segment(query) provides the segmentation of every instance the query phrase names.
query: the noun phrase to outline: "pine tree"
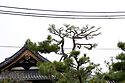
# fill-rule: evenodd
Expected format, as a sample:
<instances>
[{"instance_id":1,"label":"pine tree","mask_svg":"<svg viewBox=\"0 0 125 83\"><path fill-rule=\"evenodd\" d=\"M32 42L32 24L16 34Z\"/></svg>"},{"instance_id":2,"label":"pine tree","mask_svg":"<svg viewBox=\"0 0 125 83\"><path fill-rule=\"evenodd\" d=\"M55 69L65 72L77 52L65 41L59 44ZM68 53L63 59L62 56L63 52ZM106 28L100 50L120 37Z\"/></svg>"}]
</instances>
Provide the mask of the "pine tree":
<instances>
[{"instance_id":1,"label":"pine tree","mask_svg":"<svg viewBox=\"0 0 125 83\"><path fill-rule=\"evenodd\" d=\"M106 74L105 79L111 82L117 83L118 82L125 83L122 81L125 81L125 43L123 42L119 42L117 45L123 52L117 55L116 58L117 62L113 62L110 66L111 69L110 69L108 74Z\"/></svg>"},{"instance_id":2,"label":"pine tree","mask_svg":"<svg viewBox=\"0 0 125 83\"><path fill-rule=\"evenodd\" d=\"M100 34L100 31L98 34L97 31L101 28L96 28L95 26L91 26L89 27L88 25L84 27L80 28L73 25L66 24L62 27L57 29L53 23L52 26L51 24L48 30L51 31L49 32L59 37L60 39L61 40L55 39L54 39L50 36L48 36L47 40L43 41L38 43L38 45L35 43L29 42L29 49L31 46L31 49L36 50L42 53L47 53L54 52L63 56L60 59L60 61L56 61L47 63L39 63L38 66L40 70L41 73L45 75L50 76L51 79L53 76L53 75L57 77L58 79L58 83L85 83L85 82L91 74L93 69L99 65L97 65L90 61L89 57L85 54L84 54L80 56L80 51L78 50L82 48L80 47L83 47L89 50L90 50L96 46L97 46L97 44L83 43L78 42L75 40L80 40L84 39L87 40L91 39ZM72 47L70 51L70 53L66 53L64 48L64 44L68 42L65 41L67 37L68 38L73 42ZM56 43L51 43L54 42Z\"/></svg>"}]
</instances>

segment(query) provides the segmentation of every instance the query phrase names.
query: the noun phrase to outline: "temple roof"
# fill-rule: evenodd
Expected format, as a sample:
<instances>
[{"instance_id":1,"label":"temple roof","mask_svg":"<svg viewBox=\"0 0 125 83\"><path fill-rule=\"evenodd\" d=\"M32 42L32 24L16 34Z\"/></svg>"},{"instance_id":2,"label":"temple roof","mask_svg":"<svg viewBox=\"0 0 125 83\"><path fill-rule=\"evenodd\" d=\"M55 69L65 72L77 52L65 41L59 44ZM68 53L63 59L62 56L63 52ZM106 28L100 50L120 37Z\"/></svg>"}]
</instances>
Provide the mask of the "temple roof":
<instances>
[{"instance_id":1,"label":"temple roof","mask_svg":"<svg viewBox=\"0 0 125 83\"><path fill-rule=\"evenodd\" d=\"M0 80L7 79L12 79L13 81L16 80L16 81L19 80L19 81L24 80L49 80L50 78L46 76L44 76L38 73L40 72L33 70L31 71L6 71L1 73L0 76ZM53 76L53 78L54 78L54 77Z\"/></svg>"},{"instance_id":2,"label":"temple roof","mask_svg":"<svg viewBox=\"0 0 125 83\"><path fill-rule=\"evenodd\" d=\"M29 50L26 44L25 44L20 50L10 57L6 59L2 62L0 64L0 70L4 69L5 70L8 66L9 68L10 64L15 64L17 59L17 62L20 58L24 56L23 52L24 53L25 53L26 56L26 52L32 56L30 57L32 57L38 62L39 61L46 62L50 62L50 61L39 54L38 52L30 50L30 48ZM6 68L5 69L5 67L6 67Z\"/></svg>"},{"instance_id":3,"label":"temple roof","mask_svg":"<svg viewBox=\"0 0 125 83\"><path fill-rule=\"evenodd\" d=\"M39 81L43 83L49 83L47 82L51 83L50 80L52 79L47 76L44 76L39 73L39 68L37 66L37 62L50 62L50 61L42 56L38 52L30 50L26 44L20 49L20 50L10 57L6 59L1 63L0 64L0 72L1 70L0 76L0 80L9 79L11 79L13 81L35 81L34 83L36 83L36 81ZM53 79L56 80L56 79L53 75Z\"/></svg>"}]
</instances>

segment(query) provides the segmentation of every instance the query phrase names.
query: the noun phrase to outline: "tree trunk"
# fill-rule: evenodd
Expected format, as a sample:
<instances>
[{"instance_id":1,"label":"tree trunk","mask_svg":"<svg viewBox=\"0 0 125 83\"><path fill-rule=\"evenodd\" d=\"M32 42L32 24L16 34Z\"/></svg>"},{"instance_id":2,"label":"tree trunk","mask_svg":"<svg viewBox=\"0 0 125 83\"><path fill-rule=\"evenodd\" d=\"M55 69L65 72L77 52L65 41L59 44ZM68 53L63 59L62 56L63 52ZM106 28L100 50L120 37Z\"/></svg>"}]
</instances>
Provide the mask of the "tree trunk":
<instances>
[{"instance_id":1,"label":"tree trunk","mask_svg":"<svg viewBox=\"0 0 125 83\"><path fill-rule=\"evenodd\" d=\"M78 76L79 82L79 83L83 83L81 76L80 75Z\"/></svg>"}]
</instances>

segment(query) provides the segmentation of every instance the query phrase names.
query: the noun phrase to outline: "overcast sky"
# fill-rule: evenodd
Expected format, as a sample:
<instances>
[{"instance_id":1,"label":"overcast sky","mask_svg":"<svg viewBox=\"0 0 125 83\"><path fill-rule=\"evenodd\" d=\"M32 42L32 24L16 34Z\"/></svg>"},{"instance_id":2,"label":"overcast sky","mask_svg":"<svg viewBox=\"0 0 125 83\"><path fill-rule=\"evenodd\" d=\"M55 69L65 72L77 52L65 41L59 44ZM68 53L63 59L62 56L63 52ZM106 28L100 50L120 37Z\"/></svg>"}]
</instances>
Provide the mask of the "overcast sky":
<instances>
[{"instance_id":1,"label":"overcast sky","mask_svg":"<svg viewBox=\"0 0 125 83\"><path fill-rule=\"evenodd\" d=\"M52 18L32 17L20 16L10 15L0 14L0 46L23 46L25 42L28 38L35 42L44 40L47 36L49 34L48 30L49 24L54 24L61 27L63 24L68 23L66 24L71 24L82 27L82 26L86 26L87 24L90 26L102 27L99 31L103 33L88 42L96 43L98 44L97 48L117 48L117 43L120 41L125 41L125 34L124 30L125 26L125 19L68 19ZM104 12L124 11L125 11L125 7L124 0L0 0L0 5L9 6L19 7L30 8L40 9L53 10L58 10L73 11L77 11ZM122 51L116 50L118 49L113 50L111 49L109 50L105 49L107 50L95 49L97 50L90 51L86 51L86 53L90 56L91 56L92 61L96 62L97 63L103 64L104 60L116 55ZM2 61L6 58L13 55L15 52L19 50L19 48L5 48L1 47L0 50L0 61ZM55 59L57 58L52 58L50 55L49 59Z\"/></svg>"}]
</instances>

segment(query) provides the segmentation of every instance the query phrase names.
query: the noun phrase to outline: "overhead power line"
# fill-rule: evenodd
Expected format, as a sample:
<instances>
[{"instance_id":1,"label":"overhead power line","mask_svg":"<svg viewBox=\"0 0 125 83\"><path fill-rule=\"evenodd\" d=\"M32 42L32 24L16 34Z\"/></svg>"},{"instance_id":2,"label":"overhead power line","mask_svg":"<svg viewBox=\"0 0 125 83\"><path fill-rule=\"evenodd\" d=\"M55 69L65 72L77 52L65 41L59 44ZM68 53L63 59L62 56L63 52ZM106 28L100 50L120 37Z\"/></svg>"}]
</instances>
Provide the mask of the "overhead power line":
<instances>
[{"instance_id":1,"label":"overhead power line","mask_svg":"<svg viewBox=\"0 0 125 83\"><path fill-rule=\"evenodd\" d=\"M56 10L52 10L38 9L28 8L16 7L8 6L4 6L0 5L1 8L5 8L18 9L29 10L42 11L55 12L59 12L72 13L125 13L125 11L121 11L107 12L95 12L81 11L68 11Z\"/></svg>"},{"instance_id":2,"label":"overhead power line","mask_svg":"<svg viewBox=\"0 0 125 83\"><path fill-rule=\"evenodd\" d=\"M65 14L48 14L34 13L21 12L13 11L0 10L0 14L16 15L25 16L40 17L54 18L58 18L73 19L125 19L125 14L124 14L120 15L122 14L112 15L77 15L67 14L69 15ZM0 6L0 7L5 8L18 9L29 10L44 11L59 12L63 12L70 13L68 12L73 13L125 13L125 12L89 12L75 11L65 11L51 10L36 9L26 8L15 7L5 6Z\"/></svg>"},{"instance_id":3,"label":"overhead power line","mask_svg":"<svg viewBox=\"0 0 125 83\"><path fill-rule=\"evenodd\" d=\"M44 13L45 14L38 13L24 12L10 11L4 10L0 10L0 14L16 15L23 16L39 17L53 18L57 18L72 19L125 19L125 11L110 12L88 12L78 11L67 11L53 10L48 10L38 9L24 8L18 7L4 6L0 6L0 8L7 8L8 9L9 7L9 10L12 9L16 9L21 10L19 9L24 10L31 10L40 11L55 12L59 12L72 13L73 14L46 14ZM97 15L99 14L95 15L83 15L85 13L101 13L104 15ZM105 15L105 13L107 14L108 13L119 13L115 15L114 14L112 15ZM78 14L76 15L74 15L73 13L77 13ZM79 13L84 13L81 15L82 14L78 15L79 14ZM121 14L122 12L122 16Z\"/></svg>"},{"instance_id":4,"label":"overhead power line","mask_svg":"<svg viewBox=\"0 0 125 83\"><path fill-rule=\"evenodd\" d=\"M10 11L0 10L0 14L4 14L13 15L26 16L38 17L42 17L53 18L58 18L71 19L125 19L125 15L67 15L53 14L47 14L33 13L22 12Z\"/></svg>"},{"instance_id":5,"label":"overhead power line","mask_svg":"<svg viewBox=\"0 0 125 83\"><path fill-rule=\"evenodd\" d=\"M73 18L73 16L78 17L121 17L125 16L125 15L77 15L65 14L67 15L61 14L46 14L34 13L20 12L10 11L0 10L0 12L6 13L10 13L21 14L34 15L38 15L39 16L43 15L50 16L70 16L68 17L72 16Z\"/></svg>"},{"instance_id":6,"label":"overhead power line","mask_svg":"<svg viewBox=\"0 0 125 83\"><path fill-rule=\"evenodd\" d=\"M92 50L120 50L122 49L116 48L95 48ZM0 48L21 48L21 46L0 46ZM63 48L68 50L69 49L73 49L71 48Z\"/></svg>"},{"instance_id":7,"label":"overhead power line","mask_svg":"<svg viewBox=\"0 0 125 83\"><path fill-rule=\"evenodd\" d=\"M48 10L38 9L24 8L16 7L4 6L0 6L0 8L5 8L9 9L7 8L11 9L9 8L14 9L18 9L18 11L12 11L8 10L10 11L4 10L0 10L0 14L16 15L23 16L40 17L53 18L57 18L72 19L125 19L125 12L123 11L119 12L121 11L117 12L90 12L76 11L66 11L52 10ZM27 12L19 12L20 8L22 10L31 10L40 11L55 12L59 12L72 13L70 14L56 14L46 13L48 14L44 13L33 13L29 12L31 13ZM90 15L89 13L94 14L92 13L97 13L97 15L93 14L95 15ZM110 15L112 14L106 15L109 13L116 13L118 14L114 14ZM102 15L98 15L98 13L102 13ZM77 13L77 15L72 14L74 13ZM87 15L83 13L88 13ZM80 16L79 14L80 12ZM81 14L82 12L82 16Z\"/></svg>"},{"instance_id":8,"label":"overhead power line","mask_svg":"<svg viewBox=\"0 0 125 83\"><path fill-rule=\"evenodd\" d=\"M0 48L21 48L21 46L0 46Z\"/></svg>"}]
</instances>

